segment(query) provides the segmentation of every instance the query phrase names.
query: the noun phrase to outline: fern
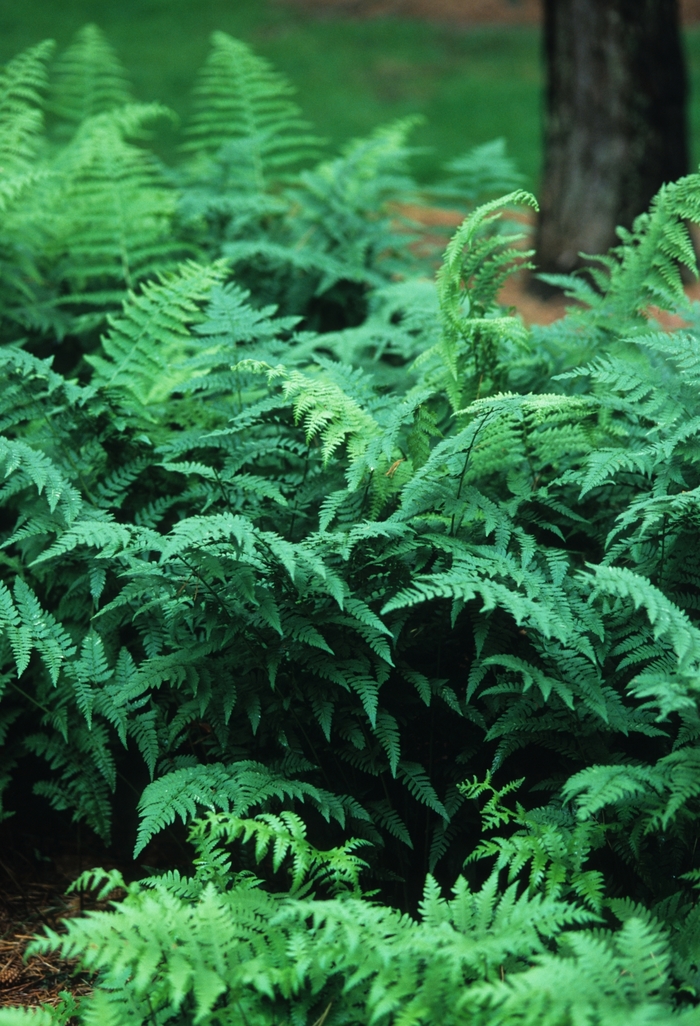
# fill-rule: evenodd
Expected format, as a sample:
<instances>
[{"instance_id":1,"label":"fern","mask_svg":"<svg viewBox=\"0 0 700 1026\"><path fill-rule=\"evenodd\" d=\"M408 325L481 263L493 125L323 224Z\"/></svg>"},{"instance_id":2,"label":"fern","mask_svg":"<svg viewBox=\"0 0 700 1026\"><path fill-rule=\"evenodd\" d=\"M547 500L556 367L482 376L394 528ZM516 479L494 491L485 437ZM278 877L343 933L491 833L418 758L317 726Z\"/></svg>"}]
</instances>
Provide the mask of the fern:
<instances>
[{"instance_id":1,"label":"fern","mask_svg":"<svg viewBox=\"0 0 700 1026\"><path fill-rule=\"evenodd\" d=\"M696 175L691 175L663 187L652 202L649 212L639 216L630 231L617 229L622 243L608 255L596 260L597 266L591 273L596 288L591 288L583 277L542 276L551 283L565 285L571 296L581 300L590 310L584 317L590 324L604 331L606 319L613 318L616 324L629 326L644 316L650 303L671 310L686 304L680 272L681 264L694 271L696 267L695 256L686 225L698 214L698 180ZM574 324L580 319L575 316L571 319Z\"/></svg>"},{"instance_id":2,"label":"fern","mask_svg":"<svg viewBox=\"0 0 700 1026\"><path fill-rule=\"evenodd\" d=\"M279 173L279 169L298 163L314 152L317 141L311 134L296 105L289 97L293 90L267 62L253 53L246 44L219 31L212 35L212 49L195 88L193 113L187 128L188 139L183 145L184 152L213 156L226 144L239 140L244 144L236 156L243 162L250 177L250 187L263 191L270 176Z\"/></svg>"},{"instance_id":3,"label":"fern","mask_svg":"<svg viewBox=\"0 0 700 1026\"><path fill-rule=\"evenodd\" d=\"M55 65L49 103L49 110L63 122L73 131L90 118L127 105L133 100L126 74L115 52L97 25L89 24L79 30L70 46L60 55Z\"/></svg>"},{"instance_id":4,"label":"fern","mask_svg":"<svg viewBox=\"0 0 700 1026\"><path fill-rule=\"evenodd\" d=\"M96 115L81 123L74 138L55 162L54 169L63 186L49 199L54 205L52 258L55 263L53 274L67 283L70 290L69 303L109 308L121 299L125 290L133 288L140 279L152 277L155 271L168 268L182 252L182 246L169 240L170 227L175 207L175 197L152 156L128 141L126 137L140 131L143 124L167 113L163 108L132 105Z\"/></svg>"},{"instance_id":5,"label":"fern","mask_svg":"<svg viewBox=\"0 0 700 1026\"><path fill-rule=\"evenodd\" d=\"M418 196L410 171L410 118L385 127L316 165L286 83L244 45L218 34L199 87L182 165L168 170L150 153L146 128L163 109L129 102L122 72L97 30L87 29L49 75L49 136L42 130L48 45L29 52L5 68L0 91L0 146L9 171L0 191L3 339L0 355L0 787L27 772L39 797L109 840L117 779L140 794L136 860L160 831L189 822L197 863L128 885L112 911L70 920L65 933L43 940L98 972L93 993L74 1014L84 1023L157 1021L515 1023L696 1021L698 785L698 465L700 355L697 310L683 305L684 329L665 333L649 325L650 303L681 311L677 261L690 259L683 221L695 217L700 183L695 175L668 187L577 294L587 301L552 328L529 328L497 302L505 276L529 258L506 221L512 205L535 206L520 190L472 211L449 244L436 284L425 276L404 201ZM452 168L467 200L513 173L495 144ZM123 880L97 875L80 886L122 888Z\"/></svg>"},{"instance_id":6,"label":"fern","mask_svg":"<svg viewBox=\"0 0 700 1026\"><path fill-rule=\"evenodd\" d=\"M484 391L490 391L497 385L498 365L498 344L523 345L525 338L521 324L515 317L497 317L494 307L497 294L505 280L530 254L517 249L515 245L523 237L522 233L489 232L505 204L521 204L537 208L536 200L528 193L516 191L503 198L483 205L467 217L448 245L437 280L442 336L438 343L418 358L417 365L423 367L426 378L445 391L454 413ZM466 376L468 384L460 384Z\"/></svg>"},{"instance_id":7,"label":"fern","mask_svg":"<svg viewBox=\"0 0 700 1026\"><path fill-rule=\"evenodd\" d=\"M444 164L443 169L449 176L446 180L433 187L432 191L442 198L472 205L488 200L492 195L501 196L510 194L518 188L522 180L513 160L507 155L505 140L500 138L475 147Z\"/></svg>"},{"instance_id":8,"label":"fern","mask_svg":"<svg viewBox=\"0 0 700 1026\"><path fill-rule=\"evenodd\" d=\"M45 314L36 310L41 304L41 277L38 264L41 252L46 245L46 232L27 199L46 172L37 162L42 146L44 96L48 83L47 64L53 50L53 42L47 41L26 51L7 64L0 75L0 165L3 169L3 178L0 187L0 263L3 317L23 326L43 320Z\"/></svg>"},{"instance_id":9,"label":"fern","mask_svg":"<svg viewBox=\"0 0 700 1026\"><path fill-rule=\"evenodd\" d=\"M48 83L46 66L54 48L53 41L46 41L20 54L5 66L0 77L0 159L4 168L11 174L29 169L37 156L43 125L42 109L44 96Z\"/></svg>"},{"instance_id":10,"label":"fern","mask_svg":"<svg viewBox=\"0 0 700 1026\"><path fill-rule=\"evenodd\" d=\"M193 817L200 806L234 812L240 817L256 806L264 804L273 799L281 800L293 798L311 802L327 819L334 818L345 825L346 807L332 795L302 781L288 779L257 763L243 762L229 767L196 765L169 772L148 786L143 793L139 808L142 818L136 844L135 855L139 854L154 835L179 817L184 822Z\"/></svg>"},{"instance_id":11,"label":"fern","mask_svg":"<svg viewBox=\"0 0 700 1026\"><path fill-rule=\"evenodd\" d=\"M125 303L123 316L110 319L110 331L103 339L104 356L92 356L88 358L95 370L95 382L111 389L120 389L129 393L139 402L145 405L163 400L188 377L182 365L189 352L187 326L202 319L197 303L205 299L212 287L221 277L222 269L203 267L192 263L181 266L178 272L167 276L161 274L159 281L146 286L140 296L135 296Z\"/></svg>"},{"instance_id":12,"label":"fern","mask_svg":"<svg viewBox=\"0 0 700 1026\"><path fill-rule=\"evenodd\" d=\"M357 893L330 900L313 896L295 900L304 879L310 885L317 867L336 874L336 886L356 887L357 858L348 851L317 852L306 842L301 822L289 816L246 821L217 816L194 824L191 837L200 850L194 879L172 875L129 886L124 902L70 923L64 935L49 930L33 943L32 951L60 950L64 956L78 956L85 967L104 970L100 987L80 1005L79 1016L89 1023L98 1011L118 1023L146 1008L172 1014L185 1011L207 1022L229 1009L250 1016L333 1014L333 1021L431 1021L437 1014L451 1018L468 1014L496 1022L540 1020L554 1025L575 1009L614 1021L642 1013L646 1021L697 1022L694 1008L674 1014L670 1004L668 936L659 924L624 912L620 931L580 929L594 918L549 898L516 896L512 887L499 895L494 875L476 892L460 877L449 900L443 897L434 878L427 878L417 920L366 901ZM215 847L238 837L255 840L257 861L274 845L273 871L281 869L288 852L294 853L290 893L268 894L244 872L232 872L229 858ZM101 887L102 895L124 882L113 874L95 871L82 877L81 887ZM578 980L586 982L583 993L575 991Z\"/></svg>"},{"instance_id":13,"label":"fern","mask_svg":"<svg viewBox=\"0 0 700 1026\"><path fill-rule=\"evenodd\" d=\"M214 230L212 255L222 254L236 264L237 275L247 284L279 303L284 313L306 315L307 325L319 329L360 324L366 311L368 286L384 285L393 277L405 275L411 225L398 223L391 203L399 192L408 199L416 189L408 170L409 149L406 141L416 119L404 119L376 130L369 138L349 143L341 156L305 170L271 201L249 200L232 177L218 178L215 190L211 185L184 196L187 209L201 210Z\"/></svg>"}]
</instances>

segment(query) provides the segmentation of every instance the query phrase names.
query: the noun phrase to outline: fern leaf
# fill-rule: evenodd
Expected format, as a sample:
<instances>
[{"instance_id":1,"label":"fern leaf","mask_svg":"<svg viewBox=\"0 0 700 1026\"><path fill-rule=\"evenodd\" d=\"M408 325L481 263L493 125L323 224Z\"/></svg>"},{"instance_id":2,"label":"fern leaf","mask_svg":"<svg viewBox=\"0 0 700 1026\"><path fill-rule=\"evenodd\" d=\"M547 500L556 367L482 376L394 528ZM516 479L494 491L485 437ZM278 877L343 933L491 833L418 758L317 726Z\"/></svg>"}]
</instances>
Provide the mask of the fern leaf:
<instances>
[{"instance_id":1,"label":"fern leaf","mask_svg":"<svg viewBox=\"0 0 700 1026\"><path fill-rule=\"evenodd\" d=\"M164 400L187 376L181 365L189 351L189 326L201 322L202 316L198 304L207 297L212 286L222 277L222 266L202 267L193 263L181 265L177 274L161 274L157 283L146 285L140 294L134 294L124 304L122 316L109 317L110 331L102 338L103 355L87 357L94 369L93 384L123 392L144 405Z\"/></svg>"},{"instance_id":2,"label":"fern leaf","mask_svg":"<svg viewBox=\"0 0 700 1026\"><path fill-rule=\"evenodd\" d=\"M35 594L21 578L16 577L14 588L14 598L17 611L32 640L32 644L38 651L54 685L56 685L63 664L75 654L75 647L65 629L59 624L51 613L42 608Z\"/></svg>"},{"instance_id":3,"label":"fern leaf","mask_svg":"<svg viewBox=\"0 0 700 1026\"><path fill-rule=\"evenodd\" d=\"M56 165L58 183L52 197L52 256L57 264L56 272L68 285L71 291L62 304L87 305L98 309L113 309L138 282L170 269L185 252L182 245L172 240L172 223L176 199L155 158L144 150L128 141L128 136L141 131L144 124L170 114L165 107L137 104L93 116L82 122L72 142L62 153ZM94 317L89 326L100 321Z\"/></svg>"},{"instance_id":4,"label":"fern leaf","mask_svg":"<svg viewBox=\"0 0 700 1026\"><path fill-rule=\"evenodd\" d=\"M398 778L404 780L410 792L416 800L425 805L444 819L449 819L448 813L439 798L425 770L420 764L401 760L398 765L397 772Z\"/></svg>"},{"instance_id":5,"label":"fern leaf","mask_svg":"<svg viewBox=\"0 0 700 1026\"><path fill-rule=\"evenodd\" d=\"M54 48L53 41L48 40L21 53L7 64L0 74L0 164L10 172L28 169L36 157L40 134L43 126L42 103L47 84L46 66Z\"/></svg>"},{"instance_id":6,"label":"fern leaf","mask_svg":"<svg viewBox=\"0 0 700 1026\"><path fill-rule=\"evenodd\" d=\"M195 817L199 808L230 810L241 816L256 806L274 799L294 798L300 801L310 800L326 818L334 817L343 824L346 818L343 804L327 792L299 780L290 780L260 764L252 762L241 762L228 767L221 764L191 766L168 773L146 787L139 804L139 811L142 818L136 841L135 857L140 853L153 836L179 818L184 822Z\"/></svg>"},{"instance_id":7,"label":"fern leaf","mask_svg":"<svg viewBox=\"0 0 700 1026\"><path fill-rule=\"evenodd\" d=\"M131 102L131 92L125 72L114 51L98 26L89 23L79 30L70 46L61 54L56 62L48 106L51 111L74 129L87 119L125 105Z\"/></svg>"},{"instance_id":8,"label":"fern leaf","mask_svg":"<svg viewBox=\"0 0 700 1026\"><path fill-rule=\"evenodd\" d=\"M266 187L268 179L280 169L300 162L312 154L317 144L295 103L289 98L293 90L281 75L274 71L266 61L254 54L246 44L222 32L215 32L212 37L212 50L200 74L194 93L194 111L186 130L188 139L183 145L183 152L213 156L227 143L242 139L246 141L252 186L260 191Z\"/></svg>"}]
</instances>

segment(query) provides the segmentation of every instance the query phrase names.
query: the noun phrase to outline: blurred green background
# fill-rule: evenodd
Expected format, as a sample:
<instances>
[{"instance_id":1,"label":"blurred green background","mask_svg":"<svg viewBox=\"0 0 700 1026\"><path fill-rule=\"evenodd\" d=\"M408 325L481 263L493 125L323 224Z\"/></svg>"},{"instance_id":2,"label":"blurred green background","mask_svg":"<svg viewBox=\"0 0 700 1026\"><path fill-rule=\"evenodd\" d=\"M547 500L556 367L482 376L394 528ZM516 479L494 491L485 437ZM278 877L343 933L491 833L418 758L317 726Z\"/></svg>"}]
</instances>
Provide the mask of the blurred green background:
<instances>
[{"instance_id":1,"label":"blurred green background","mask_svg":"<svg viewBox=\"0 0 700 1026\"><path fill-rule=\"evenodd\" d=\"M210 33L219 28L246 41L292 80L305 114L332 147L353 136L364 135L381 123L404 114L421 113L427 120L413 135L415 145L429 150L416 156L414 170L421 181L430 181L438 175L441 163L474 145L503 135L528 185L536 191L541 160L540 115L542 75L537 29L525 27L486 27L463 29L398 19L364 21L314 18L275 0L26 0L22 3L0 0L0 64L40 39L53 38L63 47L85 22L96 22L106 33L127 68L139 100L162 100L184 116L193 79L207 52ZM693 165L700 160L700 26L684 30L691 84L690 124ZM163 139L165 151L173 147L174 140Z\"/></svg>"}]
</instances>

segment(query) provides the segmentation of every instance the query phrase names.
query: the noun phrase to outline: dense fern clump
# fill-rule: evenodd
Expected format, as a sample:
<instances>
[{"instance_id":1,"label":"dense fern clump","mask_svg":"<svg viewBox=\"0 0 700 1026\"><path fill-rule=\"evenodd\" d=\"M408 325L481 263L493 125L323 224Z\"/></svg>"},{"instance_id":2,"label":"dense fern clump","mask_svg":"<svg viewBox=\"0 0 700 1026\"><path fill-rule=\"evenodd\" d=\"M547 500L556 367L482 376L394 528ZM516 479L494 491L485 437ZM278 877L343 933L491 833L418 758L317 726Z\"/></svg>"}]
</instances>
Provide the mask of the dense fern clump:
<instances>
[{"instance_id":1,"label":"dense fern clump","mask_svg":"<svg viewBox=\"0 0 700 1026\"><path fill-rule=\"evenodd\" d=\"M95 993L77 1009L0 1012L0 1022L191 1022L571 1024L699 1022L700 931L694 894L700 875L700 565L696 540L700 486L700 312L684 296L678 264L695 262L685 223L700 220L700 175L668 185L590 277L560 281L581 303L552 327L531 329L498 302L506 275L529 260L513 209L534 207L498 142L453 162L437 196L464 202L464 216L435 277L402 210L421 193L410 173L409 119L323 158L281 78L243 44L219 33L198 83L178 167L166 169L147 144L165 108L135 102L116 58L96 27L88 27L53 67L48 43L11 61L0 78L0 480L0 785L2 817L12 815L13 782L43 766L35 793L111 842L118 779L135 790L134 858L143 860L152 837L182 820L197 851L193 874L167 873L130 885L114 910L71 921L68 932L39 939L97 972ZM654 318L658 307L678 315L681 328L667 332ZM122 879L97 872L79 886L122 887Z\"/></svg>"}]
</instances>

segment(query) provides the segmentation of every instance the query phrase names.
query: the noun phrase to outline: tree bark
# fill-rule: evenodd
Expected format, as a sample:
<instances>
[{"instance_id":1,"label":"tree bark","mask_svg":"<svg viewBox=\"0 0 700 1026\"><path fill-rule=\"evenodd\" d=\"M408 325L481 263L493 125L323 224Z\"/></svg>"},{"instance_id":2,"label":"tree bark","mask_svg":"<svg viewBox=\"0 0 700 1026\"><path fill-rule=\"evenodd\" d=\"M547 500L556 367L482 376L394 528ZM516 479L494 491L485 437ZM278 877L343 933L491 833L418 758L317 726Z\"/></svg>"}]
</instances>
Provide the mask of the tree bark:
<instances>
[{"instance_id":1,"label":"tree bark","mask_svg":"<svg viewBox=\"0 0 700 1026\"><path fill-rule=\"evenodd\" d=\"M629 228L663 183L675 180L688 172L686 117L687 82L681 41L677 0L544 0L544 47L547 75L545 110L545 160L535 258L540 271L567 273L586 263L578 254L602 254L618 241L614 229L619 225Z\"/></svg>"}]
</instances>

